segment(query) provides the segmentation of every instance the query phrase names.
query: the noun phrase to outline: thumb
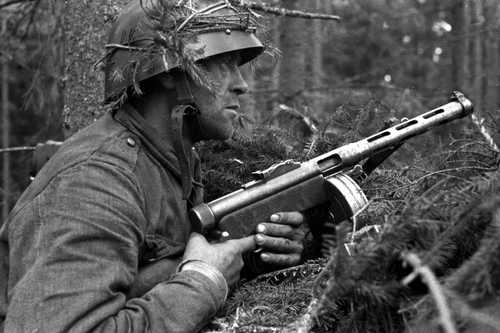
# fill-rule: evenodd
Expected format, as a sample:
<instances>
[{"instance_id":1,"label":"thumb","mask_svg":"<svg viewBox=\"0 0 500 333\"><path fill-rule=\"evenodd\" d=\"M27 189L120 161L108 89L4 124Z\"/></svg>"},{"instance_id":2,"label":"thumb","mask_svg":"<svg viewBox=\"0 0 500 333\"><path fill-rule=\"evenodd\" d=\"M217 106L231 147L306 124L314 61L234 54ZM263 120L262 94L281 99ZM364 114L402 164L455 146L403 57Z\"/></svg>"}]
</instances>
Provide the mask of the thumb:
<instances>
[{"instance_id":1,"label":"thumb","mask_svg":"<svg viewBox=\"0 0 500 333\"><path fill-rule=\"evenodd\" d=\"M256 246L255 236L253 235L251 236L247 236L247 237L235 240L233 241L237 242L238 245L241 253L255 249L257 245Z\"/></svg>"},{"instance_id":2,"label":"thumb","mask_svg":"<svg viewBox=\"0 0 500 333\"><path fill-rule=\"evenodd\" d=\"M208 243L208 242L205 237L201 234L194 232L192 234L191 232L190 238L188 242L191 243L191 242L195 244L198 243Z\"/></svg>"}]
</instances>

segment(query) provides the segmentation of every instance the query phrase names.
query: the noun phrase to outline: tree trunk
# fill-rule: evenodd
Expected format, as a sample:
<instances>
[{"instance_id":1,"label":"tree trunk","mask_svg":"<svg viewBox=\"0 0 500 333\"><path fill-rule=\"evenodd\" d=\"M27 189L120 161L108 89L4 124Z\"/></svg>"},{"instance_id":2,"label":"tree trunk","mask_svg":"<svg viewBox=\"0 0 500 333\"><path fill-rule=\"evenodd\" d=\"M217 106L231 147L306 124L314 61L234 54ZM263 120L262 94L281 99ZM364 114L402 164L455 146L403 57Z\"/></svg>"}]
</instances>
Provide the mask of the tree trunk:
<instances>
[{"instance_id":1,"label":"tree trunk","mask_svg":"<svg viewBox=\"0 0 500 333\"><path fill-rule=\"evenodd\" d=\"M311 53L308 58L310 60L311 74L309 78L308 87L310 87L311 91L309 95L311 99L309 104L313 110L312 114L316 115L322 113L324 102L324 94L322 93L323 83L323 43L322 45L323 37L323 21L319 20L311 20L311 38L309 39L312 44L308 49L309 49ZM323 12L323 0L315 0L312 4L312 10L320 13Z\"/></svg>"},{"instance_id":2,"label":"tree trunk","mask_svg":"<svg viewBox=\"0 0 500 333\"><path fill-rule=\"evenodd\" d=\"M272 103L269 107L272 109L274 109L276 105L275 105L280 99L279 93L280 91L280 76L282 61L282 57L277 57L275 61L272 72L271 84L270 88L272 92L271 97ZM281 18L275 18L273 22L274 22L272 33L273 46L281 50Z\"/></svg>"},{"instance_id":3,"label":"tree trunk","mask_svg":"<svg viewBox=\"0 0 500 333\"><path fill-rule=\"evenodd\" d=\"M65 61L66 67L66 102L64 110L64 124L67 136L96 119L106 111L102 105L103 99L103 73L95 66L105 53L104 49L110 24L127 1L123 0L117 0L107 1L103 0L95 1L66 0L67 14L65 24L67 52Z\"/></svg>"},{"instance_id":4,"label":"tree trunk","mask_svg":"<svg viewBox=\"0 0 500 333\"><path fill-rule=\"evenodd\" d=\"M484 117L483 103L484 99L483 92L483 79L484 75L483 66L483 39L482 30L484 25L483 6L483 0L476 0L473 5L474 15L474 49L473 53L474 65L474 74L473 78L474 94L476 115L481 118Z\"/></svg>"},{"instance_id":5,"label":"tree trunk","mask_svg":"<svg viewBox=\"0 0 500 333\"><path fill-rule=\"evenodd\" d=\"M465 55L467 51L464 46L463 40L465 33L464 16L465 0L462 0L452 7L452 28L453 26L452 35L453 40L452 47L452 73L451 77L450 90L463 90L465 81L464 72L465 67L463 63Z\"/></svg>"},{"instance_id":6,"label":"tree trunk","mask_svg":"<svg viewBox=\"0 0 500 333\"><path fill-rule=\"evenodd\" d=\"M1 80L2 117L2 147L7 149L10 145L10 141L9 143L10 135L9 88L9 75L8 66L9 66L7 58L4 56L2 61ZM10 204L9 200L10 194L10 153L3 153L2 156L3 165L2 178L2 222L6 220L10 209ZM2 34L4 37L7 32L7 19L5 16L2 20Z\"/></svg>"},{"instance_id":7,"label":"tree trunk","mask_svg":"<svg viewBox=\"0 0 500 333\"><path fill-rule=\"evenodd\" d=\"M500 64L500 45L498 39L498 32L500 28L499 19L500 21L500 3L496 0L487 0L486 3L485 11L487 31L485 33L485 38L486 42L484 43L485 51L485 65L487 69L486 75L485 86L484 116L487 120L487 126L490 133L494 133L498 132L493 128L495 124L499 124L500 118L497 111L499 107L499 96ZM497 133L493 138L494 141L498 143L500 138Z\"/></svg>"},{"instance_id":8,"label":"tree trunk","mask_svg":"<svg viewBox=\"0 0 500 333\"><path fill-rule=\"evenodd\" d=\"M462 61L463 71L462 69L463 76L463 80L462 84L464 91L468 94L472 94L471 85L470 79L471 81L470 67L469 67L471 63L470 58L471 40L470 36L471 32L471 0L464 0L463 13L463 46L464 52Z\"/></svg>"},{"instance_id":9,"label":"tree trunk","mask_svg":"<svg viewBox=\"0 0 500 333\"><path fill-rule=\"evenodd\" d=\"M305 50L306 44L306 35L307 31L305 21L307 20L285 17L281 19L281 30L280 45L282 53L287 57L283 57L280 70L280 88L283 102L292 106L303 105L303 96L305 88L306 77L305 68L305 62L306 54ZM300 6L304 2L296 0L287 0L282 3L283 7L289 9L301 9Z\"/></svg>"},{"instance_id":10,"label":"tree trunk","mask_svg":"<svg viewBox=\"0 0 500 333\"><path fill-rule=\"evenodd\" d=\"M472 100L475 105L475 111L472 115L472 120L491 148L498 151L498 147L492 134L491 128L489 128L487 120L488 112L485 108L487 104L486 98L487 94L487 90L485 86L487 82L487 75L492 75L491 74L491 68L488 68L488 74L485 69L486 67L485 55L487 55L486 48L486 38L487 34L484 30L485 24L484 0L472 1L473 19L474 29L473 33L474 39L473 43L472 58L474 66L473 69L473 95Z\"/></svg>"},{"instance_id":11,"label":"tree trunk","mask_svg":"<svg viewBox=\"0 0 500 333\"><path fill-rule=\"evenodd\" d=\"M47 121L48 125L46 131L42 137L48 137L59 140L63 139L62 115L64 108L65 63L65 34L64 30L65 26L66 6L66 2L58 0L51 0L49 10L50 19L53 23L52 32L47 37L46 43L52 47L47 48L47 60L45 65L45 70L49 78L47 90L47 104L45 108L47 111Z\"/></svg>"},{"instance_id":12,"label":"tree trunk","mask_svg":"<svg viewBox=\"0 0 500 333\"><path fill-rule=\"evenodd\" d=\"M500 20L500 5L498 0L487 0L486 5L486 22L488 27L489 27L485 34L486 38L485 51L487 74L485 93L485 110L489 118L492 116L497 116L492 113L497 110L498 100L498 83L500 78L499 73L500 66L499 51L498 30L500 27L498 20Z\"/></svg>"}]
</instances>

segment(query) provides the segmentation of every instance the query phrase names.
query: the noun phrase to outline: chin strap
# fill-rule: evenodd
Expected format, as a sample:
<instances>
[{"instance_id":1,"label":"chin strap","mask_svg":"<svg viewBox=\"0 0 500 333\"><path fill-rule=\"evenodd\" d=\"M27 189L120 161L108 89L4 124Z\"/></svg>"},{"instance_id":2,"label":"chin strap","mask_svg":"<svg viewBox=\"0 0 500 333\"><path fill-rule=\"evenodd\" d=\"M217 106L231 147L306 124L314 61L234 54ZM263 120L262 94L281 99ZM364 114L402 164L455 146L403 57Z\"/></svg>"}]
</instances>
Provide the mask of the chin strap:
<instances>
[{"instance_id":1,"label":"chin strap","mask_svg":"<svg viewBox=\"0 0 500 333\"><path fill-rule=\"evenodd\" d=\"M174 135L173 140L173 145L179 162L183 192L183 199L187 200L189 197L192 190L192 185L195 180L192 178L193 170L192 146L184 142L183 137L183 121L185 116L191 114L196 109L189 105L177 105L173 110L171 116L172 126Z\"/></svg>"},{"instance_id":2,"label":"chin strap","mask_svg":"<svg viewBox=\"0 0 500 333\"><path fill-rule=\"evenodd\" d=\"M173 144L180 166L183 195L183 199L188 200L192 191L193 184L198 185L202 185L196 180L192 178L194 168L193 163L193 147L184 140L183 127L184 129L184 120L186 116L191 117L199 114L199 110L196 105L191 90L186 72L180 71L174 74L175 81L177 82L176 87L178 105L172 110L171 117L173 133Z\"/></svg>"}]
</instances>

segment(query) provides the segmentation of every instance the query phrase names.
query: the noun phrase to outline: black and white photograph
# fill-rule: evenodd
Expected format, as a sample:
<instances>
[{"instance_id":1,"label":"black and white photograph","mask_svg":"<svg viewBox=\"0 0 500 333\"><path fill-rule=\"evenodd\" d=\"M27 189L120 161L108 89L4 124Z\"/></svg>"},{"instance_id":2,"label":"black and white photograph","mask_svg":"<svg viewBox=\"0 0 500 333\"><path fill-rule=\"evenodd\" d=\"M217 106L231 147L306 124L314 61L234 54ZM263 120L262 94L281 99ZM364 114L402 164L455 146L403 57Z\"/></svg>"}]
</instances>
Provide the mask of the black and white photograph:
<instances>
[{"instance_id":1,"label":"black and white photograph","mask_svg":"<svg viewBox=\"0 0 500 333\"><path fill-rule=\"evenodd\" d=\"M500 0L0 0L0 333L240 333L500 333L500 115Z\"/></svg>"}]
</instances>

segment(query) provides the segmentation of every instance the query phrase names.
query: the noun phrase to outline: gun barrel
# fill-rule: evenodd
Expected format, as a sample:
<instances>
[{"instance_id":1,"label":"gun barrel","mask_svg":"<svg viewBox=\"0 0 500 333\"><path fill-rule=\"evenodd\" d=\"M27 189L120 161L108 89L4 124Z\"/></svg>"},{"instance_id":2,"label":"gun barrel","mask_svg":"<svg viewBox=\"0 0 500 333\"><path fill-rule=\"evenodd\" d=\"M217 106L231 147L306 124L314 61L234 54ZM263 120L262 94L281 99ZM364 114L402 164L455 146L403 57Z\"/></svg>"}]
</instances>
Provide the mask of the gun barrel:
<instances>
[{"instance_id":1,"label":"gun barrel","mask_svg":"<svg viewBox=\"0 0 500 333\"><path fill-rule=\"evenodd\" d=\"M317 157L310 161L318 164L323 174L329 175L338 172L339 167L346 168L355 165L360 161L376 153L393 147L415 136L423 133L434 127L444 124L456 119L465 117L473 112L473 106L470 100L465 97L462 93L454 91L451 102L429 111L416 117L403 122L359 141L351 143ZM341 163L337 163L340 159Z\"/></svg>"},{"instance_id":2,"label":"gun barrel","mask_svg":"<svg viewBox=\"0 0 500 333\"><path fill-rule=\"evenodd\" d=\"M356 164L375 153L392 147L412 137L422 133L434 127L468 115L473 111L472 103L459 92L455 92L451 102L387 129L377 133L365 139L340 147L320 156L303 163L298 168L273 178L260 180L252 186L236 191L214 201L196 206L190 212L190 218L195 230L203 231L213 229L221 218L230 213L312 178L321 175L328 176L339 172Z\"/></svg>"}]
</instances>

